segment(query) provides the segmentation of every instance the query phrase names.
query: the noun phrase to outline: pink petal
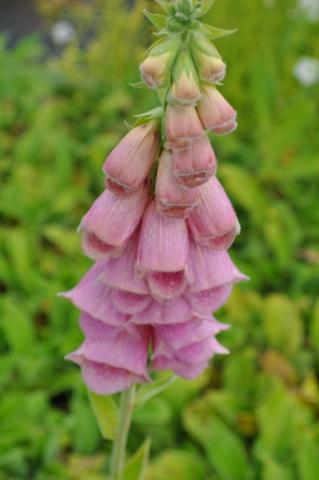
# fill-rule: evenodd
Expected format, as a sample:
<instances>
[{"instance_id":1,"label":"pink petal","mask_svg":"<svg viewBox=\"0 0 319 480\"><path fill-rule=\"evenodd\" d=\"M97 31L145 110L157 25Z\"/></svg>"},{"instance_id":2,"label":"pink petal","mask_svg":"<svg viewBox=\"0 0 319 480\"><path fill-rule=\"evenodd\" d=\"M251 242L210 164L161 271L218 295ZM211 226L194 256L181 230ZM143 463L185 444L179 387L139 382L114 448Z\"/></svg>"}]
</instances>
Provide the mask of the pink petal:
<instances>
[{"instance_id":1,"label":"pink petal","mask_svg":"<svg viewBox=\"0 0 319 480\"><path fill-rule=\"evenodd\" d=\"M141 219L146 207L149 197L148 187L145 185L138 191L124 197L118 197L114 195L109 191L105 191L99 196L81 222L80 229L82 233L82 247L85 253L93 259L98 260L109 257L112 254L119 254L129 240Z\"/></svg>"},{"instance_id":2,"label":"pink petal","mask_svg":"<svg viewBox=\"0 0 319 480\"><path fill-rule=\"evenodd\" d=\"M168 150L163 150L159 163L159 166L157 174L156 187L156 195L157 209L159 212L168 216L179 218L186 218L199 201L199 192L195 189L189 189L184 187L178 183L172 171L172 161L171 154Z\"/></svg>"},{"instance_id":3,"label":"pink petal","mask_svg":"<svg viewBox=\"0 0 319 480\"><path fill-rule=\"evenodd\" d=\"M188 275L189 273L186 264L188 249L188 237L186 225L184 220L170 218L157 214L154 201L149 207L144 216L139 243L136 268L147 280L152 293L155 297L163 300L167 300L180 295L185 289L189 280Z\"/></svg>"},{"instance_id":4,"label":"pink petal","mask_svg":"<svg viewBox=\"0 0 319 480\"><path fill-rule=\"evenodd\" d=\"M229 248L233 242L235 237L240 232L240 227L234 210L231 203L224 190L217 178L213 177L205 184L199 187L200 201L187 220L187 224L196 240L205 245L217 250L225 250Z\"/></svg>"},{"instance_id":5,"label":"pink petal","mask_svg":"<svg viewBox=\"0 0 319 480\"><path fill-rule=\"evenodd\" d=\"M181 106L174 104L168 104L166 111L166 131L168 146L172 148L179 148L188 144L191 139L203 136L204 131L195 108L192 106Z\"/></svg>"},{"instance_id":6,"label":"pink petal","mask_svg":"<svg viewBox=\"0 0 319 480\"><path fill-rule=\"evenodd\" d=\"M192 315L191 309L189 304L186 300L181 297L169 301L169 302L161 304L154 300L153 300L145 310L135 315L131 318L131 322L135 324L150 324L148 325L161 324L163 325L175 323L174 324L182 323L188 318Z\"/></svg>"},{"instance_id":7,"label":"pink petal","mask_svg":"<svg viewBox=\"0 0 319 480\"><path fill-rule=\"evenodd\" d=\"M187 297L188 300L194 313L201 315L207 315L217 310L226 303L233 289L233 285L231 283L224 286L214 288L207 290L200 291L196 293L190 294Z\"/></svg>"},{"instance_id":8,"label":"pink petal","mask_svg":"<svg viewBox=\"0 0 319 480\"><path fill-rule=\"evenodd\" d=\"M159 135L157 131L157 126L154 122L150 122L137 127L130 131L114 149L108 157L104 165L103 170L108 177L106 181L106 187L119 196L139 189L147 177L155 160L159 146Z\"/></svg>"},{"instance_id":9,"label":"pink petal","mask_svg":"<svg viewBox=\"0 0 319 480\"><path fill-rule=\"evenodd\" d=\"M146 281L136 274L135 267L137 252L138 240L139 236L137 232L130 241L128 245L121 256L110 258L105 269L103 271L100 277L100 280L107 285L116 289L123 290L138 294L149 294L149 289Z\"/></svg>"},{"instance_id":10,"label":"pink petal","mask_svg":"<svg viewBox=\"0 0 319 480\"><path fill-rule=\"evenodd\" d=\"M114 290L112 293L112 298L113 304L116 310L124 314L134 315L144 310L149 304L152 300L152 297L149 295L143 295L125 291L119 290Z\"/></svg>"},{"instance_id":11,"label":"pink petal","mask_svg":"<svg viewBox=\"0 0 319 480\"><path fill-rule=\"evenodd\" d=\"M178 149L174 149L172 153L173 170L174 174L179 182L186 187L191 188L195 188L208 181L209 178L216 173L217 165L217 161L215 155L208 137L205 135L200 138L196 139L189 143L186 147Z\"/></svg>"}]
</instances>

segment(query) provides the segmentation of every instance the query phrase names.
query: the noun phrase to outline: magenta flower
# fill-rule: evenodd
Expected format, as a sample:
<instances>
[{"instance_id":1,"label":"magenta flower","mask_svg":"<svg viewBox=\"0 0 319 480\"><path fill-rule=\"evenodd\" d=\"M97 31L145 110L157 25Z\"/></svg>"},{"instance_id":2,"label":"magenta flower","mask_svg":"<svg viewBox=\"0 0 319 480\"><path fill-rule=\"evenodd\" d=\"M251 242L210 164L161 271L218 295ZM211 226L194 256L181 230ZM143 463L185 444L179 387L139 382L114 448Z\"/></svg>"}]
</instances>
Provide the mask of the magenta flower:
<instances>
[{"instance_id":1,"label":"magenta flower","mask_svg":"<svg viewBox=\"0 0 319 480\"><path fill-rule=\"evenodd\" d=\"M172 152L173 172L179 183L189 188L194 188L199 186L208 181L208 179L216 173L217 165L217 161L213 149L207 136L203 135L202 137L194 140L182 148L173 150Z\"/></svg>"},{"instance_id":2,"label":"magenta flower","mask_svg":"<svg viewBox=\"0 0 319 480\"><path fill-rule=\"evenodd\" d=\"M110 256L119 254L123 249L134 232L142 217L149 199L149 193L147 185L143 185L138 191L126 196L122 197L117 196L107 190L101 194L81 221L80 228L82 239L82 247L85 253L91 258L95 260L100 260Z\"/></svg>"},{"instance_id":3,"label":"magenta flower","mask_svg":"<svg viewBox=\"0 0 319 480\"><path fill-rule=\"evenodd\" d=\"M175 2L167 11L173 12L171 18L145 13L152 21L162 25L161 36L150 49L140 68L142 79L148 87L158 89L162 106L139 116L135 126L112 151L104 164L106 190L95 201L79 225L84 253L97 262L71 291L60 294L69 300L81 311L80 324L85 338L81 346L67 358L80 365L85 382L92 391L105 395L128 389L134 384L148 382L150 372L170 369L183 378L194 378L206 368L214 355L229 353L217 340L217 335L228 328L212 316L228 299L235 284L248 279L233 263L227 251L240 231L238 219L230 200L216 176L217 160L206 130L219 134L231 133L237 126L236 112L214 86L225 77L226 66L215 47L205 35L208 28L200 25L201 2ZM184 42L185 26L187 22L191 31ZM188 8L192 10L191 17L187 17Z\"/></svg>"},{"instance_id":4,"label":"magenta flower","mask_svg":"<svg viewBox=\"0 0 319 480\"><path fill-rule=\"evenodd\" d=\"M159 214L156 210L154 201L148 208L144 216L141 230L136 263L136 269L147 281L150 289L154 297L161 301L167 300L178 296L183 293L187 286L190 279L189 274L190 274L187 263L188 249L188 235L185 221L181 219L170 218Z\"/></svg>"},{"instance_id":5,"label":"magenta flower","mask_svg":"<svg viewBox=\"0 0 319 480\"><path fill-rule=\"evenodd\" d=\"M229 248L240 231L240 226L236 214L230 201L223 188L217 178L213 177L205 184L199 188L200 201L187 220L188 225L195 239L202 244L216 250L225 250Z\"/></svg>"},{"instance_id":6,"label":"magenta flower","mask_svg":"<svg viewBox=\"0 0 319 480\"><path fill-rule=\"evenodd\" d=\"M156 158L159 146L159 136L157 130L157 125L154 121L137 127L130 131L119 144L115 147L106 160L103 167L104 172L107 176L105 186L114 193L120 195L135 191L141 187L148 175Z\"/></svg>"},{"instance_id":7,"label":"magenta flower","mask_svg":"<svg viewBox=\"0 0 319 480\"><path fill-rule=\"evenodd\" d=\"M199 202L199 190L186 188L184 186L177 182L177 178L172 169L172 153L164 149L160 158L156 184L156 198L157 210L161 213L168 216L179 218L185 218L190 214L192 210Z\"/></svg>"}]
</instances>

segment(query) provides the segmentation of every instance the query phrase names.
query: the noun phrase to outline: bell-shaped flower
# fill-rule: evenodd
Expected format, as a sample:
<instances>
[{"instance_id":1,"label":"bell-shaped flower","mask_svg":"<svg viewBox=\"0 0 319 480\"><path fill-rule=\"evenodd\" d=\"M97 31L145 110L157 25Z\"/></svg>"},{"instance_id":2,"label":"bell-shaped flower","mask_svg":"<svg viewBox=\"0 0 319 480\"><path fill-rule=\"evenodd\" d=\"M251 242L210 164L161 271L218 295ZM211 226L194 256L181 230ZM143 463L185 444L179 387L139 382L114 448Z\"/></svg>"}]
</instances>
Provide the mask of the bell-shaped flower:
<instances>
[{"instance_id":1,"label":"bell-shaped flower","mask_svg":"<svg viewBox=\"0 0 319 480\"><path fill-rule=\"evenodd\" d=\"M192 106L182 106L175 104L168 104L166 111L166 130L167 146L171 148L184 148L196 138L202 137L204 133L203 127L195 108Z\"/></svg>"},{"instance_id":2,"label":"bell-shaped flower","mask_svg":"<svg viewBox=\"0 0 319 480\"><path fill-rule=\"evenodd\" d=\"M188 301L182 296L164 303L160 303L154 300L148 305L146 309L134 315L130 320L133 323L139 325L157 325L155 324L163 325L184 323L186 319L192 317L193 315L192 309Z\"/></svg>"},{"instance_id":3,"label":"bell-shaped flower","mask_svg":"<svg viewBox=\"0 0 319 480\"><path fill-rule=\"evenodd\" d=\"M187 145L185 148L173 150L172 152L173 172L179 183L189 188L194 188L199 186L208 181L208 179L216 173L217 167L217 161L211 144L207 136L203 135L202 137L195 140Z\"/></svg>"},{"instance_id":4,"label":"bell-shaped flower","mask_svg":"<svg viewBox=\"0 0 319 480\"><path fill-rule=\"evenodd\" d=\"M216 354L225 354L229 351L221 346L214 336L221 330L228 328L211 319L209 321L194 319L179 325L172 325L157 327L154 329L153 370L161 370L172 369L176 374L188 379L192 379L197 377L208 365L209 360Z\"/></svg>"},{"instance_id":5,"label":"bell-shaped flower","mask_svg":"<svg viewBox=\"0 0 319 480\"><path fill-rule=\"evenodd\" d=\"M199 193L197 189L190 189L185 187L177 181L177 179L172 170L172 155L170 151L164 149L159 160L159 165L156 182L156 198L157 210L161 213L168 216L178 218L185 218L190 214L192 210L199 202Z\"/></svg>"},{"instance_id":6,"label":"bell-shaped flower","mask_svg":"<svg viewBox=\"0 0 319 480\"><path fill-rule=\"evenodd\" d=\"M117 327L125 325L128 320L128 316L116 310L113 305L112 294L112 289L101 282L100 277L105 267L105 262L97 262L86 274L79 283L78 285L68 292L61 293L60 296L68 299L81 311L109 325Z\"/></svg>"},{"instance_id":7,"label":"bell-shaped flower","mask_svg":"<svg viewBox=\"0 0 319 480\"><path fill-rule=\"evenodd\" d=\"M209 248L202 246L193 240L190 240L189 256L190 268L192 272L193 282L188 289L188 293L194 293L217 288L227 285L231 285L248 278L240 272L234 264L226 251L214 251Z\"/></svg>"},{"instance_id":8,"label":"bell-shaped flower","mask_svg":"<svg viewBox=\"0 0 319 480\"><path fill-rule=\"evenodd\" d=\"M206 86L203 89L202 97L197 106L200 119L205 129L210 130L219 135L227 134L233 132L237 127L237 113L218 90L213 86Z\"/></svg>"},{"instance_id":9,"label":"bell-shaped flower","mask_svg":"<svg viewBox=\"0 0 319 480\"><path fill-rule=\"evenodd\" d=\"M169 95L170 99L183 105L193 105L201 98L201 92L199 86L198 76L191 56L189 50L184 50L179 53L172 74L173 81L171 90Z\"/></svg>"},{"instance_id":10,"label":"bell-shaped flower","mask_svg":"<svg viewBox=\"0 0 319 480\"><path fill-rule=\"evenodd\" d=\"M106 188L118 195L123 195L137 190L142 186L148 175L156 158L159 146L160 140L157 128L157 122L148 122L131 130L112 151L104 163L103 170L107 176L105 184Z\"/></svg>"},{"instance_id":11,"label":"bell-shaped flower","mask_svg":"<svg viewBox=\"0 0 319 480\"><path fill-rule=\"evenodd\" d=\"M207 183L199 187L200 202L191 213L187 221L188 226L195 239L203 245L216 250L226 250L229 248L240 231L240 226L236 214L228 197L222 186L216 177L212 177Z\"/></svg>"},{"instance_id":12,"label":"bell-shaped flower","mask_svg":"<svg viewBox=\"0 0 319 480\"><path fill-rule=\"evenodd\" d=\"M140 66L140 70L142 79L150 88L157 88L162 85L171 66L176 56L180 43L180 38L173 36L171 36L156 43L148 52L147 57Z\"/></svg>"},{"instance_id":13,"label":"bell-shaped flower","mask_svg":"<svg viewBox=\"0 0 319 480\"><path fill-rule=\"evenodd\" d=\"M82 220L80 227L82 242L82 247L87 256L95 260L100 260L120 253L134 232L142 217L149 199L149 191L147 185L144 184L137 192L121 197L115 195L107 190L102 193L94 203Z\"/></svg>"},{"instance_id":14,"label":"bell-shaped flower","mask_svg":"<svg viewBox=\"0 0 319 480\"><path fill-rule=\"evenodd\" d=\"M78 350L68 355L66 358L80 365L82 370L82 374L85 382L90 390L101 395L110 395L127 389L132 385L136 383L143 383L148 380L147 367L147 361L150 336L150 332L148 328L130 326L130 330L124 329L120 329L108 326L92 317L84 314L81 317L80 325L86 336L85 340Z\"/></svg>"},{"instance_id":15,"label":"bell-shaped flower","mask_svg":"<svg viewBox=\"0 0 319 480\"><path fill-rule=\"evenodd\" d=\"M189 272L187 265L188 249L188 234L185 220L172 218L159 214L156 209L154 201L148 208L144 216L140 236L136 266L137 271L146 279L153 296L158 299L164 301L181 295L190 281Z\"/></svg>"},{"instance_id":16,"label":"bell-shaped flower","mask_svg":"<svg viewBox=\"0 0 319 480\"><path fill-rule=\"evenodd\" d=\"M202 80L215 83L220 82L224 79L226 72L226 65L223 61L218 51L205 37L201 35L197 35L196 37L194 36L192 43L192 54L199 73L199 76Z\"/></svg>"}]
</instances>

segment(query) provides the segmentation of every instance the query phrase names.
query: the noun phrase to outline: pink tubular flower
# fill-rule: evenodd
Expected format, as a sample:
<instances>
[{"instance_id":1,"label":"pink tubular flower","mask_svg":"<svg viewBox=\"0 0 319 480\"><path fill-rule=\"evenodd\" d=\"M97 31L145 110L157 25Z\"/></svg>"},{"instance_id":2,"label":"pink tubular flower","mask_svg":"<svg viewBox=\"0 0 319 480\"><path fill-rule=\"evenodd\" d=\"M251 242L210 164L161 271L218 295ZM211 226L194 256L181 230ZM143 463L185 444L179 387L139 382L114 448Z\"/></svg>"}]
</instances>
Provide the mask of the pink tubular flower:
<instances>
[{"instance_id":1,"label":"pink tubular flower","mask_svg":"<svg viewBox=\"0 0 319 480\"><path fill-rule=\"evenodd\" d=\"M82 234L82 247L85 253L91 258L95 260L100 260L120 253L135 230L142 217L149 199L148 187L145 184L140 190L124 197L119 197L107 190L101 194L84 217L80 225L80 230Z\"/></svg>"},{"instance_id":2,"label":"pink tubular flower","mask_svg":"<svg viewBox=\"0 0 319 480\"><path fill-rule=\"evenodd\" d=\"M160 300L167 300L179 296L185 289L189 280L189 272L187 266L188 244L188 235L185 221L181 219L175 219L163 216L156 212L155 203L152 202L145 214L143 220L138 249L136 268L141 275L147 279L149 287L153 295Z\"/></svg>"},{"instance_id":3,"label":"pink tubular flower","mask_svg":"<svg viewBox=\"0 0 319 480\"><path fill-rule=\"evenodd\" d=\"M176 178L173 174L172 169L172 154L167 150L163 150L162 154L160 158L156 184L156 198L157 210L161 213L171 217L182 218L186 218L199 201L199 193L197 189L188 189L178 183Z\"/></svg>"},{"instance_id":4,"label":"pink tubular flower","mask_svg":"<svg viewBox=\"0 0 319 480\"><path fill-rule=\"evenodd\" d=\"M205 184L199 188L200 201L187 220L188 225L195 239L202 244L216 250L225 250L229 248L240 231L240 226L236 214L228 197L217 178L213 177Z\"/></svg>"},{"instance_id":5,"label":"pink tubular flower","mask_svg":"<svg viewBox=\"0 0 319 480\"><path fill-rule=\"evenodd\" d=\"M205 129L210 130L219 135L227 134L233 132L237 127L237 114L233 107L229 104L218 90L213 86L206 86L203 89L202 97L198 104L198 113Z\"/></svg>"},{"instance_id":6,"label":"pink tubular flower","mask_svg":"<svg viewBox=\"0 0 319 480\"><path fill-rule=\"evenodd\" d=\"M221 331L229 327L221 324L214 319L204 320L200 320L195 318L178 325L171 325L155 327L154 332L154 340L153 369L160 370L172 369L177 374L185 378L190 379L197 377L207 366L208 362L215 353L224 354L228 353L228 350L221 346L216 340L215 335Z\"/></svg>"},{"instance_id":7,"label":"pink tubular flower","mask_svg":"<svg viewBox=\"0 0 319 480\"><path fill-rule=\"evenodd\" d=\"M138 190L146 179L156 158L159 146L159 136L156 122L150 122L137 127L130 131L112 151L104 163L103 170L107 176L105 184L107 188L117 195L121 195Z\"/></svg>"},{"instance_id":8,"label":"pink tubular flower","mask_svg":"<svg viewBox=\"0 0 319 480\"><path fill-rule=\"evenodd\" d=\"M184 148L173 150L172 152L173 172L179 183L189 188L194 188L199 186L206 182L212 176L216 173L217 165L217 161L215 155L208 137L205 135L195 140Z\"/></svg>"},{"instance_id":9,"label":"pink tubular flower","mask_svg":"<svg viewBox=\"0 0 319 480\"><path fill-rule=\"evenodd\" d=\"M178 48L180 43L179 39L175 35L171 38L166 38L155 45L148 53L147 57L140 66L140 70L142 79L150 88L156 88L162 85L164 81L169 68L174 60Z\"/></svg>"},{"instance_id":10,"label":"pink tubular flower","mask_svg":"<svg viewBox=\"0 0 319 480\"><path fill-rule=\"evenodd\" d=\"M194 138L202 137L204 133L203 128L195 108L192 106L182 106L171 104L167 106L166 115L166 127L167 143L170 148L182 148L189 144Z\"/></svg>"},{"instance_id":11,"label":"pink tubular flower","mask_svg":"<svg viewBox=\"0 0 319 480\"><path fill-rule=\"evenodd\" d=\"M124 330L108 326L101 322L85 314L81 316L81 327L87 337L78 350L68 355L66 358L80 365L84 379L90 389L98 394L105 395L109 395L128 388L135 383L143 383L148 380L147 369L147 360L149 340L149 329L144 327L137 327L131 326L130 330Z\"/></svg>"},{"instance_id":12,"label":"pink tubular flower","mask_svg":"<svg viewBox=\"0 0 319 480\"><path fill-rule=\"evenodd\" d=\"M232 261L230 257L226 251L214 251L209 248L201 246L193 240L191 240L189 253L190 265L194 282L189 286L188 293L194 293L217 288L227 285L231 285L247 278L242 274L239 271Z\"/></svg>"},{"instance_id":13,"label":"pink tubular flower","mask_svg":"<svg viewBox=\"0 0 319 480\"><path fill-rule=\"evenodd\" d=\"M162 325L184 323L186 319L192 316L192 309L186 298L180 297L161 304L154 300L152 301L144 311L138 313L131 318L131 322L137 325L155 325L157 324Z\"/></svg>"}]
</instances>

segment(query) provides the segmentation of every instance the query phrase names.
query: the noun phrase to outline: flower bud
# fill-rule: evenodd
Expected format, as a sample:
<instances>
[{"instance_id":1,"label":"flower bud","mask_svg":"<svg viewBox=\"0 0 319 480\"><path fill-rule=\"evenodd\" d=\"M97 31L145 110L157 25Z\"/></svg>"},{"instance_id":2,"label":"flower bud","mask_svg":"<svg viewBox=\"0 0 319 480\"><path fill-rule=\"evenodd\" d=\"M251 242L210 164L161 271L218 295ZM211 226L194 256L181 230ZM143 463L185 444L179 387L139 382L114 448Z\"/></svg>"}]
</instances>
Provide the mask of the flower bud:
<instances>
[{"instance_id":1,"label":"flower bud","mask_svg":"<svg viewBox=\"0 0 319 480\"><path fill-rule=\"evenodd\" d=\"M237 128L237 116L236 112L217 89L213 86L205 86L203 89L203 94L201 99L197 106L199 115L204 128L212 131L219 135L230 133Z\"/></svg>"},{"instance_id":2,"label":"flower bud","mask_svg":"<svg viewBox=\"0 0 319 480\"><path fill-rule=\"evenodd\" d=\"M173 171L179 183L189 188L194 188L199 186L206 182L210 177L216 173L217 163L215 155L210 142L207 136L203 135L202 137L195 140L187 145L186 148L173 150L172 153Z\"/></svg>"},{"instance_id":3,"label":"flower bud","mask_svg":"<svg viewBox=\"0 0 319 480\"><path fill-rule=\"evenodd\" d=\"M160 158L156 184L156 202L158 211L163 214L171 217L182 218L186 218L199 201L199 194L197 189L190 189L186 188L177 182L177 180L172 171L172 154L167 150L163 150Z\"/></svg>"},{"instance_id":4,"label":"flower bud","mask_svg":"<svg viewBox=\"0 0 319 480\"><path fill-rule=\"evenodd\" d=\"M122 195L139 189L147 177L156 158L160 141L156 122L151 122L139 126L130 131L112 151L104 163L103 170L107 177L105 186L115 194Z\"/></svg>"},{"instance_id":5,"label":"flower bud","mask_svg":"<svg viewBox=\"0 0 319 480\"><path fill-rule=\"evenodd\" d=\"M224 79L226 72L226 65L221 58L221 57L217 49L202 35L195 38L192 43L192 53L195 60L196 65L199 72L199 75L202 80L216 83L221 81Z\"/></svg>"},{"instance_id":6,"label":"flower bud","mask_svg":"<svg viewBox=\"0 0 319 480\"><path fill-rule=\"evenodd\" d=\"M184 220L167 217L156 212L155 201L148 208L144 216L141 230L137 256L136 269L147 281L153 296L160 301L163 301L178 297L186 288L190 279L188 273L187 263L188 251L188 234L186 224Z\"/></svg>"},{"instance_id":7,"label":"flower bud","mask_svg":"<svg viewBox=\"0 0 319 480\"><path fill-rule=\"evenodd\" d=\"M200 201L187 220L188 226L196 241L215 250L226 250L229 248L240 231L240 226L238 222L236 214L228 197L222 186L215 176L205 184L199 187Z\"/></svg>"},{"instance_id":8,"label":"flower bud","mask_svg":"<svg viewBox=\"0 0 319 480\"><path fill-rule=\"evenodd\" d=\"M180 106L171 104L167 106L166 115L166 129L167 143L170 148L182 148L188 145L192 139L202 137L204 133L203 127L201 123L195 108L192 106Z\"/></svg>"},{"instance_id":9,"label":"flower bud","mask_svg":"<svg viewBox=\"0 0 319 480\"><path fill-rule=\"evenodd\" d=\"M197 73L193 63L193 61L189 52L184 50L180 52L173 70L173 82L170 97L172 100L184 105L193 105L201 98L201 92L199 86Z\"/></svg>"},{"instance_id":10,"label":"flower bud","mask_svg":"<svg viewBox=\"0 0 319 480\"><path fill-rule=\"evenodd\" d=\"M158 88L164 82L166 75L176 56L177 51L180 44L178 37L172 36L157 43L150 50L147 57L140 66L140 70L143 81L151 88Z\"/></svg>"},{"instance_id":11,"label":"flower bud","mask_svg":"<svg viewBox=\"0 0 319 480\"><path fill-rule=\"evenodd\" d=\"M82 247L87 256L95 260L101 260L120 253L134 232L144 213L149 197L148 187L145 184L140 190L124 197L119 197L107 190L101 194L84 217L80 225Z\"/></svg>"}]
</instances>

